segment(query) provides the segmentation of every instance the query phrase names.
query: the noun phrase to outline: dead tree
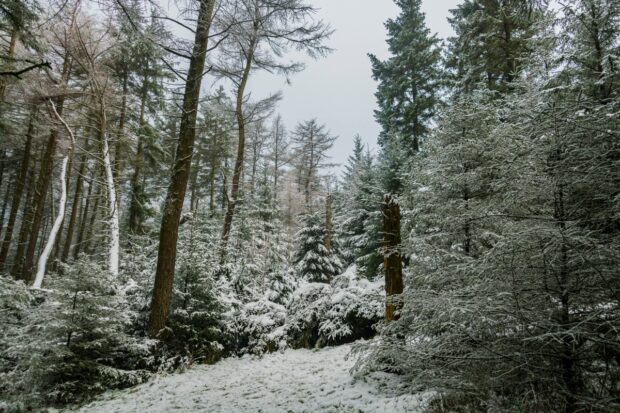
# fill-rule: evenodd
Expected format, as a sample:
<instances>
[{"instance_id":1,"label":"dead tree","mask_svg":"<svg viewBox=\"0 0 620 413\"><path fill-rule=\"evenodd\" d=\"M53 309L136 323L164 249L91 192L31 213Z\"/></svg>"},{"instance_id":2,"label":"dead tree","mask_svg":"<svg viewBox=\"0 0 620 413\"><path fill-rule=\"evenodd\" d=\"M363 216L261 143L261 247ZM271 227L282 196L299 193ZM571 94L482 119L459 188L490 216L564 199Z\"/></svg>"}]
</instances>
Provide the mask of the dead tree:
<instances>
[{"instance_id":1,"label":"dead tree","mask_svg":"<svg viewBox=\"0 0 620 413\"><path fill-rule=\"evenodd\" d=\"M383 218L383 245L386 303L385 318L387 323L397 319L400 307L399 303L400 295L403 291L402 264L400 250L399 251L401 241L400 230L400 207L398 201L389 194L385 194L382 206Z\"/></svg>"}]
</instances>

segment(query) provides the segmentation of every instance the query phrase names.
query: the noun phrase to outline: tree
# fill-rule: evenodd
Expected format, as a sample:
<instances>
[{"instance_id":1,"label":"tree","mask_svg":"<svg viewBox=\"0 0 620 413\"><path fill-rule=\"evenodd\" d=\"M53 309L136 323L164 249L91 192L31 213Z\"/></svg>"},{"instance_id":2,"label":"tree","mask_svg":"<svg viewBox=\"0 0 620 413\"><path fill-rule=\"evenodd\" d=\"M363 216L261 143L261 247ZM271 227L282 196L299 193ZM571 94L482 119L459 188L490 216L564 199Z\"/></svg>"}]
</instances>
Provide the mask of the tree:
<instances>
[{"instance_id":1,"label":"tree","mask_svg":"<svg viewBox=\"0 0 620 413\"><path fill-rule=\"evenodd\" d=\"M295 160L294 161L299 186L303 192L307 211L312 211L312 205L313 197L318 189L319 183L319 172L320 168L330 165L325 162L328 156L327 152L331 149L338 136L333 136L326 129L326 125L320 125L316 119L312 119L298 124L291 137Z\"/></svg>"},{"instance_id":2,"label":"tree","mask_svg":"<svg viewBox=\"0 0 620 413\"><path fill-rule=\"evenodd\" d=\"M383 257L380 252L382 236L382 215L380 209L380 200L383 192L377 180L378 176L377 166L370 152L364 150L360 136L355 136L354 141L354 150L345 167L342 188L336 196L337 209L338 213L337 220L338 236L341 241L341 248L346 265L356 263L358 273L372 279L376 276L379 268L383 261Z\"/></svg>"},{"instance_id":3,"label":"tree","mask_svg":"<svg viewBox=\"0 0 620 413\"><path fill-rule=\"evenodd\" d=\"M400 222L400 206L397 201L389 194L384 197L382 208L382 212L384 216L383 223L383 247L386 299L385 318L387 323L396 320L399 316L401 306L400 299L400 295L403 291L403 286L402 263L400 249L401 245Z\"/></svg>"},{"instance_id":4,"label":"tree","mask_svg":"<svg viewBox=\"0 0 620 413\"><path fill-rule=\"evenodd\" d=\"M175 271L178 229L190 171L195 137L196 121L201 85L208 46L209 32L211 25L214 4L214 0L200 0L194 44L190 61L184 95L179 132L179 139L170 183L165 201L159 237L159 245L157 265L149 322L149 334L155 338L165 326L169 310Z\"/></svg>"},{"instance_id":5,"label":"tree","mask_svg":"<svg viewBox=\"0 0 620 413\"><path fill-rule=\"evenodd\" d=\"M450 39L447 65L452 71L460 91L472 91L479 82L485 82L488 88L494 90L507 91L510 83L518 77L532 53L532 40L540 28L538 24L543 16L544 2L537 0L466 0L455 9L450 11L453 15L449 20L457 35Z\"/></svg>"},{"instance_id":6,"label":"tree","mask_svg":"<svg viewBox=\"0 0 620 413\"><path fill-rule=\"evenodd\" d=\"M329 50L323 43L331 33L330 28L320 21L314 21L312 16L316 9L306 4L306 0L278 0L274 1L254 0L242 0L235 10L233 23L235 28L230 41L232 47L219 63L221 73L233 81L236 87L235 111L237 120L238 138L238 149L232 178L230 198L227 208L222 235L222 263L226 258L227 245L236 206L239 201L240 181L243 168L245 152L245 131L247 118L244 114L245 91L252 69L264 70L288 76L303 69L303 65L299 63L286 63L279 59L287 49L292 48L306 53L313 57L325 55Z\"/></svg>"},{"instance_id":7,"label":"tree","mask_svg":"<svg viewBox=\"0 0 620 413\"><path fill-rule=\"evenodd\" d=\"M291 160L287 152L289 148L290 144L287 139L287 131L283 124L283 120L279 114L274 119L271 132L271 152L270 157L273 162L273 202L277 203L278 185L278 181L281 174L281 168L289 164Z\"/></svg>"},{"instance_id":8,"label":"tree","mask_svg":"<svg viewBox=\"0 0 620 413\"><path fill-rule=\"evenodd\" d=\"M296 236L298 247L293 262L297 265L299 276L311 282L316 282L329 283L331 279L340 273L342 269L342 265L337 254L329 250L325 245L326 230L325 225L325 215L321 212L309 213L303 219L303 226Z\"/></svg>"},{"instance_id":9,"label":"tree","mask_svg":"<svg viewBox=\"0 0 620 413\"><path fill-rule=\"evenodd\" d=\"M2 354L16 360L16 364L6 377L10 383L8 394L25 399L25 406L53 405L79 402L107 388L121 388L141 383L148 377L147 372L136 368L140 358L145 356L145 348L136 339L125 334L131 313L127 311L127 297L121 294L118 278L97 264L89 261L80 261L71 267L66 267L62 277L51 277L49 283L50 289L39 292L37 306L31 306L22 317L23 326L10 337Z\"/></svg>"},{"instance_id":10,"label":"tree","mask_svg":"<svg viewBox=\"0 0 620 413\"><path fill-rule=\"evenodd\" d=\"M419 151L421 142L428 134L431 122L439 104L439 98L441 71L439 65L440 57L439 41L435 35L431 35L425 23L425 15L421 11L421 0L395 0L396 5L402 10L397 18L388 20L385 24L388 34L387 42L392 56L385 61L381 61L373 55L369 55L372 64L373 78L379 83L376 95L379 108L375 113L376 118L382 129L379 139L379 144L385 146L388 139L395 139L410 157Z\"/></svg>"},{"instance_id":11,"label":"tree","mask_svg":"<svg viewBox=\"0 0 620 413\"><path fill-rule=\"evenodd\" d=\"M134 70L141 79L135 87L139 90L140 102L138 120L135 133L137 137L134 159L132 163L133 169L130 182L131 186L131 195L128 214L129 220L129 230L135 234L142 234L144 230L143 225L146 215L146 196L143 184L143 176L146 161L150 159L157 163L157 152L162 152L156 141L157 135L147 122L147 114L155 112L156 104L161 101L162 93L162 86L160 82L169 75L169 71L161 61L165 56L165 52L156 44L168 39L170 35L162 24L153 19L144 29L144 38L134 44L129 44L127 52L132 54ZM118 169L120 160L116 159ZM117 149L121 148L117 142Z\"/></svg>"}]
</instances>

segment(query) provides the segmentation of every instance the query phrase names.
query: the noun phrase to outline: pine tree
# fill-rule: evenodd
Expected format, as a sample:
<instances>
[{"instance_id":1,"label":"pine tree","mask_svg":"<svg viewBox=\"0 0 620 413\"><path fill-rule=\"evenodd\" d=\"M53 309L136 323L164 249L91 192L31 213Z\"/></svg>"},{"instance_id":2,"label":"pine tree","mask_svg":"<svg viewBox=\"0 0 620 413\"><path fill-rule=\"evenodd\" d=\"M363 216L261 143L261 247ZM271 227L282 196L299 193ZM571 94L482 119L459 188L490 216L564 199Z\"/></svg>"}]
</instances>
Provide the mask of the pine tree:
<instances>
[{"instance_id":1,"label":"pine tree","mask_svg":"<svg viewBox=\"0 0 620 413\"><path fill-rule=\"evenodd\" d=\"M396 5L401 9L398 18L388 20L385 25L388 32L387 42L392 56L384 62L370 54L374 79L380 82L376 95L379 108L376 112L376 118L382 128L378 144L385 146L388 140L395 139L399 146L409 155L417 153L422 142L428 134L431 121L439 105L440 76L440 50L438 46L439 41L435 35L431 35L425 23L425 16L421 10L421 0L395 0Z\"/></svg>"},{"instance_id":2,"label":"pine tree","mask_svg":"<svg viewBox=\"0 0 620 413\"><path fill-rule=\"evenodd\" d=\"M377 180L378 176L372 155L368 151L364 152L361 140L358 135L354 140L354 151L348 160L343 178L343 190L336 195L336 209L339 213L337 219L338 237L341 241L341 248L345 265L355 263L359 274L372 278L377 275L377 271L383 260L379 250L381 242L381 213L379 208L381 193Z\"/></svg>"},{"instance_id":3,"label":"pine tree","mask_svg":"<svg viewBox=\"0 0 620 413\"><path fill-rule=\"evenodd\" d=\"M147 348L139 345L138 341L126 334L131 314L117 278L97 264L89 261L80 261L69 267L65 267L63 276L51 277L49 283L51 289L40 293L39 304L29 310L19 335L15 335L2 354L16 360L16 366L5 378L11 383L8 394L24 399L24 394L28 394L27 403L32 407L39 403L60 404L81 401L109 388L120 388L141 383L149 374L137 369L147 354Z\"/></svg>"},{"instance_id":4,"label":"pine tree","mask_svg":"<svg viewBox=\"0 0 620 413\"><path fill-rule=\"evenodd\" d=\"M484 82L489 89L507 91L509 85L518 75L526 64L533 51L531 41L540 28L538 24L543 15L544 2L537 0L466 0L455 9L451 11L453 15L449 20L457 35L450 39L447 65L452 71L459 90L467 92L477 88L477 83Z\"/></svg>"},{"instance_id":5,"label":"pine tree","mask_svg":"<svg viewBox=\"0 0 620 413\"><path fill-rule=\"evenodd\" d=\"M339 274L342 269L342 265L336 253L328 251L324 244L325 236L325 229L324 214L321 212L311 213L306 215L303 221L303 227L297 235L298 248L293 262L297 265L299 276L311 282L316 282L329 283L333 277Z\"/></svg>"}]
</instances>

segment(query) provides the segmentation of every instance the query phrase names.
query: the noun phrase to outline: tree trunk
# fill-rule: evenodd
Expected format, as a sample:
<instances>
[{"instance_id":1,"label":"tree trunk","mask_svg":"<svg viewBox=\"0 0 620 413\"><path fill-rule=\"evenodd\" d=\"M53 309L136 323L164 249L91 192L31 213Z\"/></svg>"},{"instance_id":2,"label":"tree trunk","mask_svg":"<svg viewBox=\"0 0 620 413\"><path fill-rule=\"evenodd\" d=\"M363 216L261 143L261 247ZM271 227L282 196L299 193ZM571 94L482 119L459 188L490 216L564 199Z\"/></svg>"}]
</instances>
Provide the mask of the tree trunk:
<instances>
[{"instance_id":1,"label":"tree trunk","mask_svg":"<svg viewBox=\"0 0 620 413\"><path fill-rule=\"evenodd\" d=\"M210 161L209 182L209 210L212 215L215 209L215 179L218 168L218 155L216 154L217 142L215 137L213 138L214 142Z\"/></svg>"},{"instance_id":2,"label":"tree trunk","mask_svg":"<svg viewBox=\"0 0 620 413\"><path fill-rule=\"evenodd\" d=\"M327 248L328 255L332 255L333 223L332 198L331 194L327 195L325 203L326 207L325 228L324 243L326 250Z\"/></svg>"},{"instance_id":3,"label":"tree trunk","mask_svg":"<svg viewBox=\"0 0 620 413\"><path fill-rule=\"evenodd\" d=\"M193 166L191 187L190 208L191 212L195 212L198 207L198 198L199 198L197 181L198 179L199 170L201 162L201 158L200 153L196 155L195 161Z\"/></svg>"},{"instance_id":4,"label":"tree trunk","mask_svg":"<svg viewBox=\"0 0 620 413\"><path fill-rule=\"evenodd\" d=\"M9 195L13 190L14 183L13 180L9 179L7 183L7 187L4 195L4 199L2 204L2 208L0 212L0 234L1 234L3 226L4 226L4 218L6 214L6 210L8 209L9 200L10 196Z\"/></svg>"},{"instance_id":5,"label":"tree trunk","mask_svg":"<svg viewBox=\"0 0 620 413\"><path fill-rule=\"evenodd\" d=\"M160 232L160 237L157 266L149 322L149 333L150 337L156 337L165 326L168 316L174 279L179 224L189 177L195 137L197 112L208 44L209 33L214 6L214 0L201 0L196 29L194 46L190 62L184 96L178 145L171 180L165 202Z\"/></svg>"},{"instance_id":6,"label":"tree trunk","mask_svg":"<svg viewBox=\"0 0 620 413\"><path fill-rule=\"evenodd\" d=\"M103 189L103 185L99 184L97 186L97 191L95 195L95 201L90 218L87 229L83 251L89 255L92 251L91 245L93 240L96 221L99 211L99 207L102 196ZM103 172L100 175L102 178Z\"/></svg>"},{"instance_id":7,"label":"tree trunk","mask_svg":"<svg viewBox=\"0 0 620 413\"><path fill-rule=\"evenodd\" d=\"M66 155L63 159L61 168L61 172L59 180L61 184L61 196L59 202L59 206L56 218L53 225L49 236L42 253L39 258L36 276L32 287L36 289L40 289L45 275L45 271L49 257L55 244L56 238L64 219L67 197L67 183L66 179L68 162L69 162L70 155Z\"/></svg>"},{"instance_id":8,"label":"tree trunk","mask_svg":"<svg viewBox=\"0 0 620 413\"><path fill-rule=\"evenodd\" d=\"M398 203L391 195L386 194L382 205L384 238L383 245L386 300L385 318L388 323L397 319L399 315L398 312L400 308L400 295L403 291L402 266L400 251L399 249L401 240L400 233L400 207Z\"/></svg>"},{"instance_id":9,"label":"tree trunk","mask_svg":"<svg viewBox=\"0 0 620 413\"><path fill-rule=\"evenodd\" d=\"M118 275L119 271L120 251L120 229L119 208L116 191L112 164L109 147L107 125L106 109L103 103L103 97L101 97L102 101L100 104L100 121L99 130L102 147L103 163L107 189L108 209L109 242L108 251L108 270L114 275Z\"/></svg>"},{"instance_id":10,"label":"tree trunk","mask_svg":"<svg viewBox=\"0 0 620 413\"><path fill-rule=\"evenodd\" d=\"M35 250L37 242L44 211L46 197L52 174L52 162L58 138L59 132L58 128L53 128L48 140L44 156L41 163L40 171L35 191L35 196L33 204L34 213L32 223L30 230L30 235L25 254L23 267L21 270L21 278L28 282L32 282L32 276ZM61 80L61 84L66 84L69 77L70 69L70 60L67 52L64 59ZM64 96L60 95L57 99L55 106L59 116L62 116L64 101Z\"/></svg>"},{"instance_id":11,"label":"tree trunk","mask_svg":"<svg viewBox=\"0 0 620 413\"><path fill-rule=\"evenodd\" d=\"M14 277L19 279L21 274L21 269L23 265L23 257L33 217L34 211L32 207L32 200L34 196L34 192L36 176L35 172L36 166L36 161L34 166L30 169L27 188L28 189L24 205L24 210L20 224L20 230L12 267L11 272Z\"/></svg>"},{"instance_id":12,"label":"tree trunk","mask_svg":"<svg viewBox=\"0 0 620 413\"><path fill-rule=\"evenodd\" d=\"M61 261L65 263L67 262L70 252L75 223L77 219L79 206L83 189L83 177L85 169L85 165L87 160L84 153L81 158L76 184L72 206L71 214L68 223L66 236L61 256ZM88 147L88 141L84 146Z\"/></svg>"},{"instance_id":13,"label":"tree trunk","mask_svg":"<svg viewBox=\"0 0 620 413\"><path fill-rule=\"evenodd\" d=\"M143 208L143 188L141 184L141 172L144 161L143 157L143 134L145 122L145 111L147 96L148 77L145 75L143 80L141 98L138 137L138 141L134 163L134 170L131 181L131 197L129 215L129 228L132 233L137 234L142 234Z\"/></svg>"},{"instance_id":14,"label":"tree trunk","mask_svg":"<svg viewBox=\"0 0 620 413\"><path fill-rule=\"evenodd\" d=\"M77 260L84 241L84 235L88 220L89 207L93 194L92 190L95 185L95 174L92 172L90 180L88 183L88 191L86 195L85 201L81 215L77 238L74 246L73 257L74 260Z\"/></svg>"},{"instance_id":15,"label":"tree trunk","mask_svg":"<svg viewBox=\"0 0 620 413\"><path fill-rule=\"evenodd\" d=\"M9 217L0 252L0 272L4 269L12 239L13 233L18 211L20 207L21 199L25 186L30 164L30 155L36 120L37 108L34 108L31 114L26 139L23 156L20 167L13 196Z\"/></svg>"},{"instance_id":16,"label":"tree trunk","mask_svg":"<svg viewBox=\"0 0 620 413\"><path fill-rule=\"evenodd\" d=\"M245 67L237 90L236 103L236 114L238 129L238 147L237 156L233 172L231 193L226 212L221 242L221 250L220 263L224 264L226 260L228 242L235 210L238 201L240 182L243 167L245 151L245 121L243 111L243 99L252 65L255 43L256 42L252 41L246 57Z\"/></svg>"},{"instance_id":17,"label":"tree trunk","mask_svg":"<svg viewBox=\"0 0 620 413\"><path fill-rule=\"evenodd\" d=\"M36 276L33 284L33 288L37 289L41 288L45 273L48 260L53 248L56 244L56 239L63 223L64 219L67 201L68 181L69 181L68 172L68 165L71 165L71 160L75 146L75 138L73 133L67 124L57 110L53 102L49 101L56 117L62 124L69 135L71 140L71 145L63 159L61 167L61 172L59 180L61 187L61 195L59 201L59 208L50 233L44 248L39 258Z\"/></svg>"},{"instance_id":18,"label":"tree trunk","mask_svg":"<svg viewBox=\"0 0 620 413\"><path fill-rule=\"evenodd\" d=\"M14 55L17 41L18 33L18 29L14 28L11 35L7 52L7 56L6 61L9 62L9 68L12 67L11 61ZM3 103L5 98L7 83L8 76L3 79L0 78L0 103Z\"/></svg>"},{"instance_id":19,"label":"tree trunk","mask_svg":"<svg viewBox=\"0 0 620 413\"><path fill-rule=\"evenodd\" d=\"M58 235L56 238L51 257L53 262L52 269L54 271L56 271L57 259L61 253L62 247L62 242L61 237L66 220L63 219L60 227L58 231ZM70 190L71 172L73 169L73 156L70 156L67 168L66 175L66 188L67 194ZM54 202L53 197L51 199L52 204ZM67 209L65 205L65 211Z\"/></svg>"},{"instance_id":20,"label":"tree trunk","mask_svg":"<svg viewBox=\"0 0 620 413\"><path fill-rule=\"evenodd\" d=\"M118 182L123 170L122 143L123 144L127 102L128 86L128 73L125 71L123 78L122 94L123 94L122 98L117 138L115 146L114 173L114 180Z\"/></svg>"}]
</instances>

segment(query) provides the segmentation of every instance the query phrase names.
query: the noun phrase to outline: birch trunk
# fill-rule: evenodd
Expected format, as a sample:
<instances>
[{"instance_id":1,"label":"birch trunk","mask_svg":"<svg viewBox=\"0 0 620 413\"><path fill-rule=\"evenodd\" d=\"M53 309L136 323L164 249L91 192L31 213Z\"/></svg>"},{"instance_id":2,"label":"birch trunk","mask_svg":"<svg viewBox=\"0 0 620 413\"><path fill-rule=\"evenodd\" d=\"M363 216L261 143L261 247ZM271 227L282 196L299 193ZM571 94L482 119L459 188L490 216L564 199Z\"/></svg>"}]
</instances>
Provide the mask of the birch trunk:
<instances>
[{"instance_id":1,"label":"birch trunk","mask_svg":"<svg viewBox=\"0 0 620 413\"><path fill-rule=\"evenodd\" d=\"M103 152L104 170L106 178L106 183L108 194L108 201L109 215L108 222L110 234L108 260L108 270L114 275L118 275L119 271L120 241L120 233L119 212L115 187L114 180L114 176L110 154L108 140L108 135L102 126L102 138ZM105 116L103 121L105 123Z\"/></svg>"},{"instance_id":2,"label":"birch trunk","mask_svg":"<svg viewBox=\"0 0 620 413\"><path fill-rule=\"evenodd\" d=\"M70 156L68 153L63 159L60 178L61 188L61 198L60 198L58 211L48 239L38 261L37 273L32 288L36 289L40 289L43 281L48 260L54 246L59 231L63 221L66 207L67 195L67 182L66 178L67 172L67 167Z\"/></svg>"},{"instance_id":3,"label":"birch trunk","mask_svg":"<svg viewBox=\"0 0 620 413\"><path fill-rule=\"evenodd\" d=\"M74 134L58 112L54 103L50 100L51 107L56 117L62 124L70 136L71 142L71 146L67 153L63 159L60 178L61 188L61 194L58 211L48 239L38 261L36 276L32 287L36 289L40 289L43 281L48 260L56 241L57 236L63 222L66 208L68 179L67 174L68 164L72 156L75 145L75 141Z\"/></svg>"}]
</instances>

